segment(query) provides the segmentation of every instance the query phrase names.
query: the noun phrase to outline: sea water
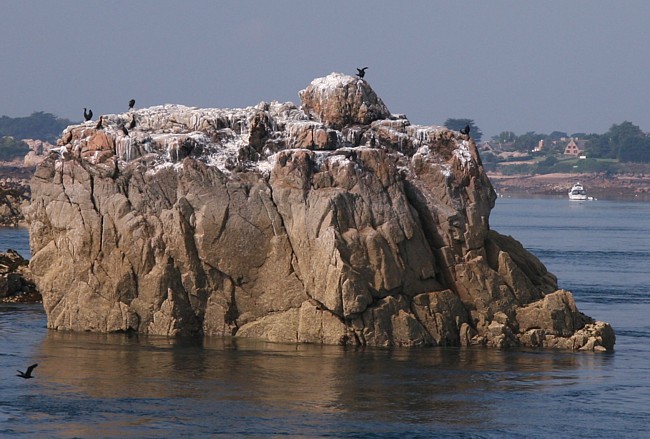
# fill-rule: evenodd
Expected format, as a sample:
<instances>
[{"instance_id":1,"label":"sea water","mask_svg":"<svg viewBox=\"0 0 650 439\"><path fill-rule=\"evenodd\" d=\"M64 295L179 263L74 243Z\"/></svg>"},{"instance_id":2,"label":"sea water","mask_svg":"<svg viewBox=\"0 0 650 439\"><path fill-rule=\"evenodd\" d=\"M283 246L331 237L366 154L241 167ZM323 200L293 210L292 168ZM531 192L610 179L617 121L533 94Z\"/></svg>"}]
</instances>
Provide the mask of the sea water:
<instances>
[{"instance_id":1,"label":"sea water","mask_svg":"<svg viewBox=\"0 0 650 439\"><path fill-rule=\"evenodd\" d=\"M0 227L0 252L5 252L9 249L16 250L24 259L31 259L31 254L29 244L29 233L27 227Z\"/></svg>"},{"instance_id":2,"label":"sea water","mask_svg":"<svg viewBox=\"0 0 650 439\"><path fill-rule=\"evenodd\" d=\"M75 437L258 437L262 436L315 437L644 437L650 436L650 350L648 346L650 305L650 203L604 201L574 202L562 199L498 199L490 220L491 228L518 239L558 276L560 287L571 290L581 311L597 319L612 323L618 339L613 353L602 353L520 349L453 348L387 349L281 344L217 338L191 339L48 331L41 305L0 305L0 436ZM34 379L24 380L14 374L35 362ZM0 250L6 249L4 228L0 232Z\"/></svg>"}]
</instances>

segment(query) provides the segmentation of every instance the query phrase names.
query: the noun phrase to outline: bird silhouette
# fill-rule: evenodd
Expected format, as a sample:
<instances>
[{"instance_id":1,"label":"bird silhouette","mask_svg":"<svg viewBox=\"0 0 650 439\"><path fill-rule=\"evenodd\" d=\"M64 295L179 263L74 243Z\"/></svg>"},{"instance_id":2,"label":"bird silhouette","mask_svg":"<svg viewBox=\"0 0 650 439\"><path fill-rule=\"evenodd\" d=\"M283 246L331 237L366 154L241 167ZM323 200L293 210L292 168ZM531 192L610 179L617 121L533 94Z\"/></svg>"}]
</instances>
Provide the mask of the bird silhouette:
<instances>
[{"instance_id":1,"label":"bird silhouette","mask_svg":"<svg viewBox=\"0 0 650 439\"><path fill-rule=\"evenodd\" d=\"M365 70L369 67L365 67L361 68L357 68L358 73L357 74L358 77L360 78L364 78L365 74Z\"/></svg>"},{"instance_id":2,"label":"bird silhouette","mask_svg":"<svg viewBox=\"0 0 650 439\"><path fill-rule=\"evenodd\" d=\"M128 127L130 129L134 129L136 125L136 119L134 114L132 118L132 119Z\"/></svg>"},{"instance_id":3,"label":"bird silhouette","mask_svg":"<svg viewBox=\"0 0 650 439\"><path fill-rule=\"evenodd\" d=\"M98 130L103 129L103 116L100 116L99 120L96 126L97 131Z\"/></svg>"},{"instance_id":4,"label":"bird silhouette","mask_svg":"<svg viewBox=\"0 0 650 439\"><path fill-rule=\"evenodd\" d=\"M29 366L25 372L23 372L19 370L16 370L19 372L16 376L26 379L34 378L32 375L32 370L38 366L38 364L34 364L30 366Z\"/></svg>"},{"instance_id":5,"label":"bird silhouette","mask_svg":"<svg viewBox=\"0 0 650 439\"><path fill-rule=\"evenodd\" d=\"M128 105L129 105L129 109L132 109L133 108L135 104L135 100L134 99L130 99Z\"/></svg>"},{"instance_id":6,"label":"bird silhouette","mask_svg":"<svg viewBox=\"0 0 650 439\"><path fill-rule=\"evenodd\" d=\"M92 110L86 111L86 108L84 108L84 117L85 121L88 121L92 119L93 114Z\"/></svg>"},{"instance_id":7,"label":"bird silhouette","mask_svg":"<svg viewBox=\"0 0 650 439\"><path fill-rule=\"evenodd\" d=\"M471 126L467 125L462 129L461 128L460 133L469 136L470 131L470 127Z\"/></svg>"}]
</instances>

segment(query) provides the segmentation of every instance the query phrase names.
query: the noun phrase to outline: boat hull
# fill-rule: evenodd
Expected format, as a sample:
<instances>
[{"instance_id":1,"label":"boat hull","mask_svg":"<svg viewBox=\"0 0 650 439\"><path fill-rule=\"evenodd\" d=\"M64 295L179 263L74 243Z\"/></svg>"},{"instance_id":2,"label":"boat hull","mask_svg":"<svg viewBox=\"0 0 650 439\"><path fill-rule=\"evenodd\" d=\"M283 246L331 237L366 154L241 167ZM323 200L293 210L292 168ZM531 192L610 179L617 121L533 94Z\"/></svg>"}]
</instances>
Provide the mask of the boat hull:
<instances>
[{"instance_id":1,"label":"boat hull","mask_svg":"<svg viewBox=\"0 0 650 439\"><path fill-rule=\"evenodd\" d=\"M575 201L587 200L588 198L587 194L583 187L580 183L576 183L576 185L575 183L569 192L568 191L568 196L570 200L577 200Z\"/></svg>"}]
</instances>

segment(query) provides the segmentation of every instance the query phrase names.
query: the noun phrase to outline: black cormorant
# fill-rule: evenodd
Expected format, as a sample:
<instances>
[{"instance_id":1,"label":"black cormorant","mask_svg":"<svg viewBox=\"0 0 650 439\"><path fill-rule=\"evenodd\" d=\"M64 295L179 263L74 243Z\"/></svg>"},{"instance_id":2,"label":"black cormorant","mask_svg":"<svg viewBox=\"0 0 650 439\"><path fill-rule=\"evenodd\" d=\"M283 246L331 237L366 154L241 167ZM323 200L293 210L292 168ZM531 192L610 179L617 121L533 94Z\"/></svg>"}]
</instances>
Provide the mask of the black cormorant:
<instances>
[{"instance_id":1,"label":"black cormorant","mask_svg":"<svg viewBox=\"0 0 650 439\"><path fill-rule=\"evenodd\" d=\"M134 129L136 125L136 119L134 114L132 117L132 119L128 127L130 129Z\"/></svg>"},{"instance_id":2,"label":"black cormorant","mask_svg":"<svg viewBox=\"0 0 650 439\"><path fill-rule=\"evenodd\" d=\"M39 364L34 364L30 366L29 366L25 372L23 372L19 370L16 371L20 372L15 376L18 376L22 378L27 379L33 378L32 373L33 369L37 367L38 365Z\"/></svg>"},{"instance_id":3,"label":"black cormorant","mask_svg":"<svg viewBox=\"0 0 650 439\"><path fill-rule=\"evenodd\" d=\"M103 116L100 116L99 120L96 126L96 129L99 130L99 129L103 129Z\"/></svg>"},{"instance_id":4,"label":"black cormorant","mask_svg":"<svg viewBox=\"0 0 650 439\"><path fill-rule=\"evenodd\" d=\"M365 67L361 68L357 68L358 73L357 74L358 77L360 78L364 78L365 74L365 70L369 67Z\"/></svg>"},{"instance_id":5,"label":"black cormorant","mask_svg":"<svg viewBox=\"0 0 650 439\"><path fill-rule=\"evenodd\" d=\"M469 136L470 131L470 127L471 126L467 125L462 129L461 128L460 133L465 135Z\"/></svg>"},{"instance_id":6,"label":"black cormorant","mask_svg":"<svg viewBox=\"0 0 650 439\"><path fill-rule=\"evenodd\" d=\"M134 99L130 99L128 105L129 105L129 109L132 109L133 108L135 104L135 100Z\"/></svg>"},{"instance_id":7,"label":"black cormorant","mask_svg":"<svg viewBox=\"0 0 650 439\"><path fill-rule=\"evenodd\" d=\"M93 115L92 110L86 111L86 108L84 108L84 117L85 121L87 121L91 120Z\"/></svg>"}]
</instances>

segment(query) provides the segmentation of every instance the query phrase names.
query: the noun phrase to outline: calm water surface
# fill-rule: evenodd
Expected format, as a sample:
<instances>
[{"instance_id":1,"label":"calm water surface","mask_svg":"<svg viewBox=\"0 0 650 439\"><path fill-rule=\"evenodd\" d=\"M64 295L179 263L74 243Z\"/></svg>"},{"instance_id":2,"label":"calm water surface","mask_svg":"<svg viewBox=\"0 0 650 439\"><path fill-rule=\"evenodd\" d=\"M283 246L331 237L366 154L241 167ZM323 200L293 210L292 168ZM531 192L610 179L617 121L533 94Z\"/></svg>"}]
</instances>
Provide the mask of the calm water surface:
<instances>
[{"instance_id":1,"label":"calm water surface","mask_svg":"<svg viewBox=\"0 0 650 439\"><path fill-rule=\"evenodd\" d=\"M25 227L0 227L0 252L6 252L6 250L11 249L16 250L23 258L27 259L31 258L31 252L30 254L28 229Z\"/></svg>"},{"instance_id":2,"label":"calm water surface","mask_svg":"<svg viewBox=\"0 0 650 439\"><path fill-rule=\"evenodd\" d=\"M0 435L52 437L169 437L173 435L226 437L258 436L319 437L648 437L650 421L650 350L648 346L650 305L650 203L583 202L554 199L499 199L491 217L491 228L516 237L557 275L561 286L573 292L580 310L598 319L612 323L618 336L615 353L581 353L528 350L458 349L365 349L275 344L214 338L170 340L156 337L50 332L45 329L45 315L39 305L0 305ZM15 369L22 369L36 361L35 380L15 378ZM5 229L0 230L0 249L7 247Z\"/></svg>"}]
</instances>

